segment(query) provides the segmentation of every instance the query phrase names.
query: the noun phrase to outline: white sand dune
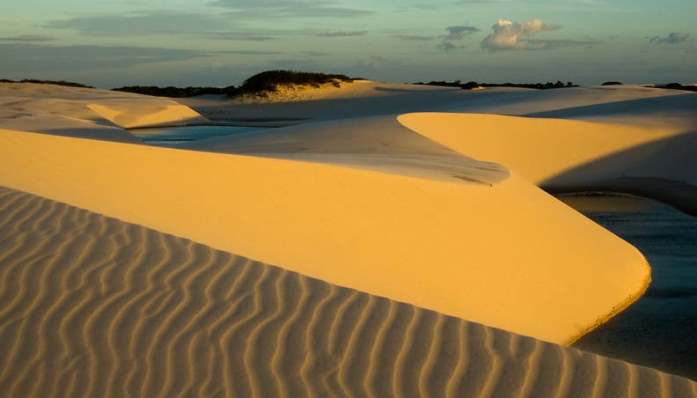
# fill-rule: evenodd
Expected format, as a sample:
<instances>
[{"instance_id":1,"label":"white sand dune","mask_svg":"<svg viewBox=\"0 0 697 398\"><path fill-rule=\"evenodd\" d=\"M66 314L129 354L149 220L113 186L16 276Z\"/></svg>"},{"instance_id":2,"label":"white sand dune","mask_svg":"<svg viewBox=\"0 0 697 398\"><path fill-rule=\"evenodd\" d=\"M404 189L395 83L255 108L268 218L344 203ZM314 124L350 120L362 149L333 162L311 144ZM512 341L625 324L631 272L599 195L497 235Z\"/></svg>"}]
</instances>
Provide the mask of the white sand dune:
<instances>
[{"instance_id":1,"label":"white sand dune","mask_svg":"<svg viewBox=\"0 0 697 398\"><path fill-rule=\"evenodd\" d=\"M367 82L351 88L306 90L302 97L290 102L271 101L266 103L242 104L224 97L214 98L207 97L177 100L191 107L210 119L221 120L248 120L257 121L287 119L291 120L308 119L320 121L381 115L395 115L413 112L463 112L514 115L551 114L569 111L561 117L568 118L595 119L623 123L639 120L644 124L660 122L673 113L676 107L682 112L677 117L690 117L694 108L694 95L686 92L633 86L568 88L553 90L537 90L514 88L487 88L482 90L470 91L454 88L374 82ZM651 118L643 118L642 114L659 108L661 112L652 112ZM634 112L629 119L623 110L627 107Z\"/></svg>"},{"instance_id":2,"label":"white sand dune","mask_svg":"<svg viewBox=\"0 0 697 398\"><path fill-rule=\"evenodd\" d=\"M330 86L325 88L304 90L291 100L286 101L282 93L279 98L272 98L264 102L258 101L246 104L239 101L222 97L214 98L206 97L177 100L212 120L264 121L285 120L331 120L343 118L360 117L439 109L472 97L478 93L454 88L364 81L366 82L344 85L340 90ZM512 89L500 89L506 93Z\"/></svg>"},{"instance_id":3,"label":"white sand dune","mask_svg":"<svg viewBox=\"0 0 697 398\"><path fill-rule=\"evenodd\" d=\"M375 117L303 124L291 127L270 129L259 133L231 135L186 143L180 147L205 151L311 161L321 163L337 164L359 168L384 171L397 174L449 180L462 179L479 182L489 185L505 179L509 176L509 171L495 163L479 161L450 149L412 131L400 124L394 116L375 116Z\"/></svg>"},{"instance_id":4,"label":"white sand dune","mask_svg":"<svg viewBox=\"0 0 697 398\"><path fill-rule=\"evenodd\" d=\"M125 142L138 142L139 140L123 129L155 125L173 125L199 122L207 120L191 109L174 101L166 99L112 91L39 84L0 83L0 125L4 128L71 136L102 139Z\"/></svg>"},{"instance_id":5,"label":"white sand dune","mask_svg":"<svg viewBox=\"0 0 697 398\"><path fill-rule=\"evenodd\" d=\"M0 188L0 390L3 396L22 397L136 397L209 396L223 397L330 396L407 397L411 396L454 397L527 396L536 397L697 397L697 385L686 379L498 330L383 298L340 287L179 238L21 192Z\"/></svg>"},{"instance_id":6,"label":"white sand dune","mask_svg":"<svg viewBox=\"0 0 697 398\"><path fill-rule=\"evenodd\" d=\"M0 134L0 184L70 204L286 268L318 279L552 342L570 343L637 299L648 286L651 271L638 250L515 175L489 184L468 181L481 177L444 180L383 173L325 164L246 156L214 154L5 131Z\"/></svg>"}]
</instances>

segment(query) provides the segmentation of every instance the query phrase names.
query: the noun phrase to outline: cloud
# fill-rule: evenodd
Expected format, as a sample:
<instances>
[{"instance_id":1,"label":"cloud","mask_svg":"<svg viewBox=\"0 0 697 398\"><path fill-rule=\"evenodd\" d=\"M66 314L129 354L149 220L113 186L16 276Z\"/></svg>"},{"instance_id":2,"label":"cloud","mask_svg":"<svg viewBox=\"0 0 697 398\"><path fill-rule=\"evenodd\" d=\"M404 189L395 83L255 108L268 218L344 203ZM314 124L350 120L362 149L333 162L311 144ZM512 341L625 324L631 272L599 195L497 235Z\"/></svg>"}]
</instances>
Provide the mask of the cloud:
<instances>
[{"instance_id":1,"label":"cloud","mask_svg":"<svg viewBox=\"0 0 697 398\"><path fill-rule=\"evenodd\" d=\"M354 18L373 14L372 11L360 9L344 7L340 2L332 0L215 0L208 5L230 9L233 11L233 15L240 17L255 18L309 18L313 17L334 18Z\"/></svg>"},{"instance_id":2,"label":"cloud","mask_svg":"<svg viewBox=\"0 0 697 398\"><path fill-rule=\"evenodd\" d=\"M461 47L456 45L451 42L447 41L443 41L436 46L446 52L448 52L454 50Z\"/></svg>"},{"instance_id":3,"label":"cloud","mask_svg":"<svg viewBox=\"0 0 697 398\"><path fill-rule=\"evenodd\" d=\"M435 37L437 36L419 35L409 35L401 34L399 35L394 35L394 37L402 40L409 41L431 41L437 38Z\"/></svg>"},{"instance_id":4,"label":"cloud","mask_svg":"<svg viewBox=\"0 0 697 398\"><path fill-rule=\"evenodd\" d=\"M445 28L448 33L443 40L452 41L460 40L470 35L480 31L481 30L477 28L472 26L464 26L460 25L456 26L452 26Z\"/></svg>"},{"instance_id":5,"label":"cloud","mask_svg":"<svg viewBox=\"0 0 697 398\"><path fill-rule=\"evenodd\" d=\"M320 37L327 37L331 38L344 37L350 37L363 36L367 34L369 32L365 31L331 31L329 32L324 32L316 33L315 36Z\"/></svg>"},{"instance_id":6,"label":"cloud","mask_svg":"<svg viewBox=\"0 0 697 398\"><path fill-rule=\"evenodd\" d=\"M458 43L471 35L480 31L481 30L473 26L459 25L454 26L450 26L445 29L447 34L439 37L441 40L437 46L438 48L447 52L460 48L465 47Z\"/></svg>"},{"instance_id":7,"label":"cloud","mask_svg":"<svg viewBox=\"0 0 697 398\"><path fill-rule=\"evenodd\" d=\"M682 43L687 42L690 38L690 34L686 33L672 32L665 36L654 36L648 38L651 43L658 44L664 44L673 45Z\"/></svg>"},{"instance_id":8,"label":"cloud","mask_svg":"<svg viewBox=\"0 0 697 398\"><path fill-rule=\"evenodd\" d=\"M224 31L220 32L215 32L205 33L204 36L213 39L219 40L242 41L249 41L256 42L276 40L281 38L274 33L237 32L231 31Z\"/></svg>"},{"instance_id":9,"label":"cloud","mask_svg":"<svg viewBox=\"0 0 697 398\"><path fill-rule=\"evenodd\" d=\"M210 52L209 55L225 54L242 55L275 55L284 54L283 52L277 51L252 50L251 50L222 50L218 51Z\"/></svg>"},{"instance_id":10,"label":"cloud","mask_svg":"<svg viewBox=\"0 0 697 398\"><path fill-rule=\"evenodd\" d=\"M542 40L535 40L530 38L536 34L559 29L557 25L549 25L538 19L520 23L504 19L500 19L492 26L493 32L484 38L481 44L482 48L493 51L502 50L530 50L547 48L552 45L552 41ZM556 44L562 44L558 40Z\"/></svg>"},{"instance_id":11,"label":"cloud","mask_svg":"<svg viewBox=\"0 0 697 398\"><path fill-rule=\"evenodd\" d=\"M221 16L197 13L187 13L167 11L150 11L142 13L121 14L78 17L62 20L51 21L44 27L56 29L69 29L92 35L142 35L188 33L200 33L222 31L229 29L229 23Z\"/></svg>"},{"instance_id":12,"label":"cloud","mask_svg":"<svg viewBox=\"0 0 697 398\"><path fill-rule=\"evenodd\" d=\"M446 33L442 35L416 35L404 34L394 35L395 38L406 41L423 42L439 40L435 47L445 51L449 51L464 47L459 42L480 31L481 30L473 26L461 25L453 25L445 28Z\"/></svg>"},{"instance_id":13,"label":"cloud","mask_svg":"<svg viewBox=\"0 0 697 398\"><path fill-rule=\"evenodd\" d=\"M40 35L17 35L19 36L4 37L0 37L0 42L5 42L26 43L36 43L53 41L56 39L50 36Z\"/></svg>"},{"instance_id":14,"label":"cloud","mask_svg":"<svg viewBox=\"0 0 697 398\"><path fill-rule=\"evenodd\" d=\"M0 71L18 73L50 73L58 71L90 71L114 68L125 68L138 65L175 61L181 61L204 57L212 56L216 53L197 50L175 49L144 47L106 46L91 46L87 45L75 46L57 46L17 43L0 44L0 53L7 56L0 57Z\"/></svg>"}]
</instances>

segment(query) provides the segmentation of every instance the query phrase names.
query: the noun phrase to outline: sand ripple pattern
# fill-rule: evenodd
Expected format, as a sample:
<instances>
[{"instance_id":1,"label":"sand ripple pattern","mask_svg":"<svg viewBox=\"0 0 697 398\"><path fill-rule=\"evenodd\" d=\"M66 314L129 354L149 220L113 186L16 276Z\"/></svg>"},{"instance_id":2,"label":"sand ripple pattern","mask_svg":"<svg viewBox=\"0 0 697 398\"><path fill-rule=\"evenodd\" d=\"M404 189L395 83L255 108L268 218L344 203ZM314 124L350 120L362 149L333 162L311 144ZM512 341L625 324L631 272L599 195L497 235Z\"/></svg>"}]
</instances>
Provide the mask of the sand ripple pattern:
<instances>
[{"instance_id":1,"label":"sand ripple pattern","mask_svg":"<svg viewBox=\"0 0 697 398\"><path fill-rule=\"evenodd\" d=\"M326 283L185 240L24 193L0 188L0 397L568 397L618 397L697 396L697 387L690 381L651 370L534 340Z\"/></svg>"}]
</instances>

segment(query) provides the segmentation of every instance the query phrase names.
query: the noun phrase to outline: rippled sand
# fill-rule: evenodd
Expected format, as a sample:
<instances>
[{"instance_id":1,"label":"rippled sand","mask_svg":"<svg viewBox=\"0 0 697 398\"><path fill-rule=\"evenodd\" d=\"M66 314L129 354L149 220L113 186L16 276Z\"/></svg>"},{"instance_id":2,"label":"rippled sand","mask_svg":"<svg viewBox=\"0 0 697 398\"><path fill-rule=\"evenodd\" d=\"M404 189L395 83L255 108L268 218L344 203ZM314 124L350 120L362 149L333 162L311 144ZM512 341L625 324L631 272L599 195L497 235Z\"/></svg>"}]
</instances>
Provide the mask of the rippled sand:
<instances>
[{"instance_id":1,"label":"rippled sand","mask_svg":"<svg viewBox=\"0 0 697 398\"><path fill-rule=\"evenodd\" d=\"M601 396L614 397L696 396L697 386L686 379L517 335L326 283L182 239L21 192L0 188L0 392L15 397L84 396L133 396L156 397L187 396L319 396L459 396Z\"/></svg>"}]
</instances>

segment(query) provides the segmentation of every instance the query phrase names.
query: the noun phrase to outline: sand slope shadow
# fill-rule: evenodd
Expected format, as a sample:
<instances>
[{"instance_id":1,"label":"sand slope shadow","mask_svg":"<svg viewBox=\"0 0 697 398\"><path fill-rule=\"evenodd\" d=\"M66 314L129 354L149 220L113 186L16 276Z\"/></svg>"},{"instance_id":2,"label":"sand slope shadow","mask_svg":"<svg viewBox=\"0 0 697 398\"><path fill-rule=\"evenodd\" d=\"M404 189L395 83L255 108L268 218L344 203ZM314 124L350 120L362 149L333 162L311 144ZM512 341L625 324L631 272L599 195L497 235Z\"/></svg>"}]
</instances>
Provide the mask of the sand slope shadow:
<instances>
[{"instance_id":1,"label":"sand slope shadow","mask_svg":"<svg viewBox=\"0 0 697 398\"><path fill-rule=\"evenodd\" d=\"M588 190L608 191L633 194L655 199L672 205L686 213L697 216L697 159L694 155L697 150L697 130L640 145L582 164L551 177L541 183L541 187L554 193L573 192Z\"/></svg>"},{"instance_id":2,"label":"sand slope shadow","mask_svg":"<svg viewBox=\"0 0 697 398\"><path fill-rule=\"evenodd\" d=\"M183 396L320 396L432 396L436 397L509 396L682 396L697 396L697 386L685 379L516 335L326 283L275 267L209 248L196 243L21 192L0 188L0 390L7 396L37 397L56 396L133 396L156 397Z\"/></svg>"}]
</instances>

